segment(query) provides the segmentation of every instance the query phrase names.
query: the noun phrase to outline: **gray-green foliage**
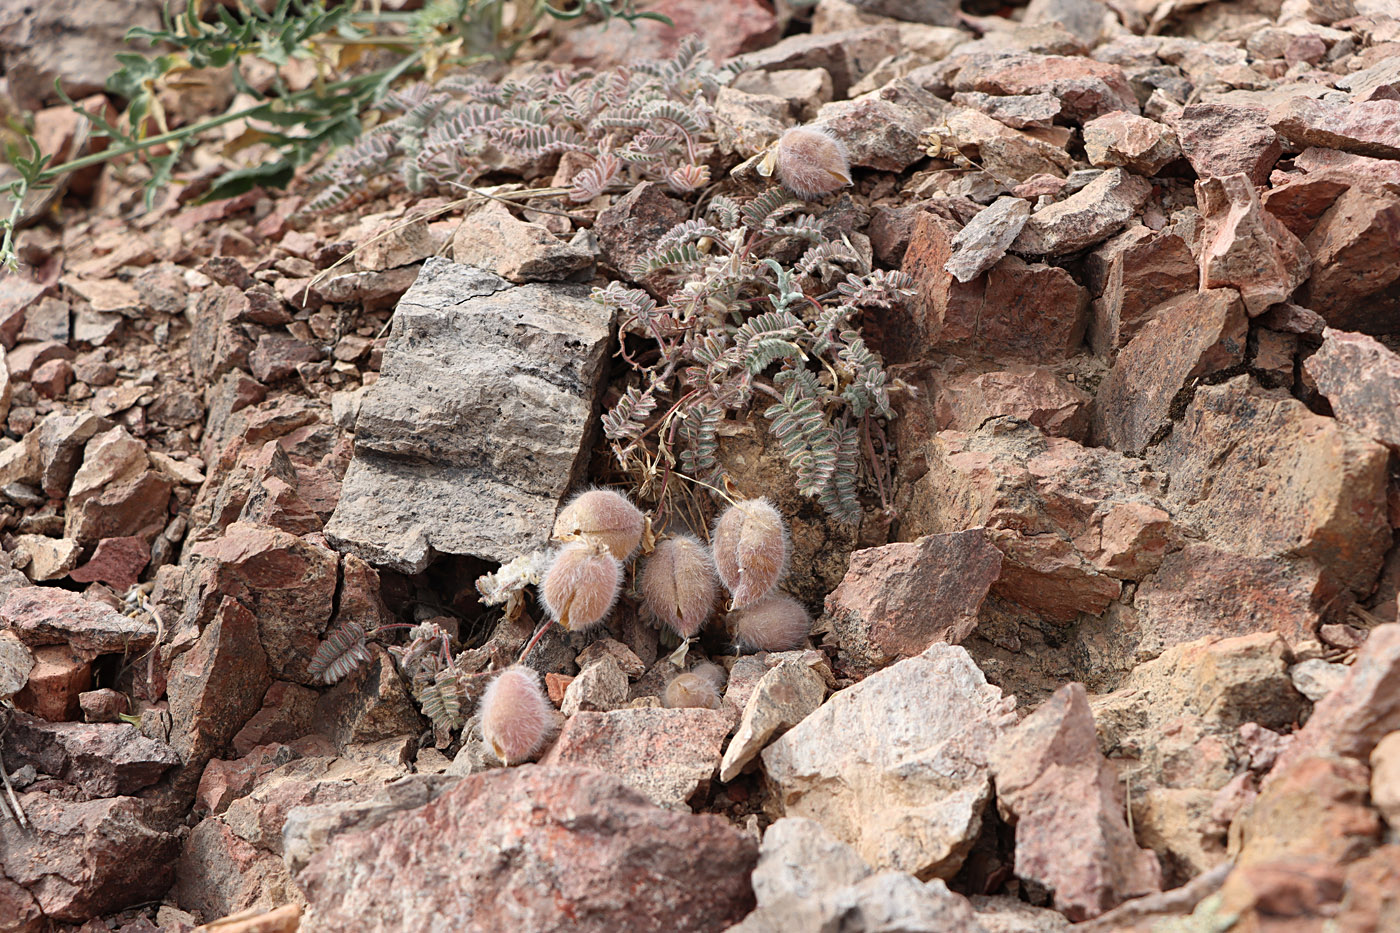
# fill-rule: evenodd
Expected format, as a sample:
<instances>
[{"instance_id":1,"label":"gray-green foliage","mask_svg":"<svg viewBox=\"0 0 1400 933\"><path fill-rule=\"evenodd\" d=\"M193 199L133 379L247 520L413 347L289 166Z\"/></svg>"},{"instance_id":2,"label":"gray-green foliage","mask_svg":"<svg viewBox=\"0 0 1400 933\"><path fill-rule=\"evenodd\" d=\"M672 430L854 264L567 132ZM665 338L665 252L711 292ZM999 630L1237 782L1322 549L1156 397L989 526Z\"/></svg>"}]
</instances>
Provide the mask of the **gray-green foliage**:
<instances>
[{"instance_id":1,"label":"gray-green foliage","mask_svg":"<svg viewBox=\"0 0 1400 933\"><path fill-rule=\"evenodd\" d=\"M845 522L860 519L858 481L862 463L861 434L872 420L893 418L884 364L860 335L862 314L902 303L912 295L910 279L901 273L869 269L849 242L812 215L798 213L802 204L776 188L743 204L723 196L714 198L703 219L686 220L665 234L630 270L634 278L673 274L681 285L662 306L645 291L615 282L594 291L595 300L623 314L624 330L654 340L659 353L645 365L636 364L640 379L603 418L604 430L624 468L654 455L692 477L716 484L724 472L718 455L720 426L728 414L747 411L759 393L771 400L761 411L795 474L800 492L818 500L830 515ZM793 254L794 239L808 244L794 261L777 258Z\"/></svg>"}]
</instances>

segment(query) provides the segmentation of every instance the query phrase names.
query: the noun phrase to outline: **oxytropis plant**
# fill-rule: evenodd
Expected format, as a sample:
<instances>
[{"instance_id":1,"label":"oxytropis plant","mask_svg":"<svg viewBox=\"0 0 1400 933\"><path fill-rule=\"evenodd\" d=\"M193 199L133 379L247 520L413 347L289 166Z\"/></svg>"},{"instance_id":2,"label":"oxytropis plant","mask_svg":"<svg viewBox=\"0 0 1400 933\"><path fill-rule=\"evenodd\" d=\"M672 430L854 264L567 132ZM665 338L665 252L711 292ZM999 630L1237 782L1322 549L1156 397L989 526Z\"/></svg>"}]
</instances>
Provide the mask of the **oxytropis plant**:
<instances>
[{"instance_id":1,"label":"oxytropis plant","mask_svg":"<svg viewBox=\"0 0 1400 933\"><path fill-rule=\"evenodd\" d=\"M654 343L654 351L625 354L636 370L636 381L602 420L618 463L635 475L644 494L661 496L654 484L679 468L686 477L719 486L725 477L719 449L720 428L728 415L745 413L760 395L769 401L761 411L796 477L798 490L815 499L837 520L855 523L862 514L858 483L865 463L887 509L882 420L892 418L889 380L882 361L859 332L863 317L905 303L913 296L912 280L903 273L871 269L848 239L777 187L743 204L725 196L713 197L704 218L684 221L666 233L630 272L637 282L669 275L678 285L663 304L646 291L615 282L594 291L594 300L620 313L624 333Z\"/></svg>"}]
</instances>

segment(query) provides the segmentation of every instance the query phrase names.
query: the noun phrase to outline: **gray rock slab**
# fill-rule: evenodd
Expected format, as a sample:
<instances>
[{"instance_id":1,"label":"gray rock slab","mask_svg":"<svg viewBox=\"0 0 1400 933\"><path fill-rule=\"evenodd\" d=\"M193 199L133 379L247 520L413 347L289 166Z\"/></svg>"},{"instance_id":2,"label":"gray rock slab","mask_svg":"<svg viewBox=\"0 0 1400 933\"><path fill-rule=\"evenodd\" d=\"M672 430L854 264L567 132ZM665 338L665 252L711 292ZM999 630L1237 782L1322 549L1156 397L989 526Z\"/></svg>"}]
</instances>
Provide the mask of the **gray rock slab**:
<instances>
[{"instance_id":1,"label":"gray rock slab","mask_svg":"<svg viewBox=\"0 0 1400 933\"><path fill-rule=\"evenodd\" d=\"M325 530L333 546L408 574L424 571L435 554L467 555L502 562L546 544L560 500L586 463L611 336L611 318L589 298L586 286L554 284L511 285L498 276L436 257L425 262L417 281L397 306L378 381L366 391L357 421L354 455L344 481L340 501Z\"/></svg>"}]
</instances>

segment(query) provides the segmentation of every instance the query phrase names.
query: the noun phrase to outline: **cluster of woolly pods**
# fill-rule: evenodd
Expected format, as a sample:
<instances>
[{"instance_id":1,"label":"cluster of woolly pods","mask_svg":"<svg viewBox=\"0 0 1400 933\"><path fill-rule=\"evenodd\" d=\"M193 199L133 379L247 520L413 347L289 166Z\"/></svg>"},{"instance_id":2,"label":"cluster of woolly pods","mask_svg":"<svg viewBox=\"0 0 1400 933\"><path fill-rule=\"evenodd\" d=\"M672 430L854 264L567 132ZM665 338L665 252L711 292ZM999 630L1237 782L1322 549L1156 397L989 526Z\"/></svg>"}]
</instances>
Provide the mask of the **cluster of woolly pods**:
<instances>
[{"instance_id":1,"label":"cluster of woolly pods","mask_svg":"<svg viewBox=\"0 0 1400 933\"><path fill-rule=\"evenodd\" d=\"M786 571L789 554L788 534L781 516L775 507L766 499L751 499L735 503L722 514L713 531L712 546L715 566L721 581L731 594L733 609L740 609L757 602L773 592Z\"/></svg>"},{"instance_id":2,"label":"cluster of woolly pods","mask_svg":"<svg viewBox=\"0 0 1400 933\"><path fill-rule=\"evenodd\" d=\"M730 615L735 631L735 641L741 649L749 651L786 651L802 647L810 633L811 619L806 609L796 600L783 594L774 594Z\"/></svg>"},{"instance_id":3,"label":"cluster of woolly pods","mask_svg":"<svg viewBox=\"0 0 1400 933\"><path fill-rule=\"evenodd\" d=\"M502 763L508 766L530 760L538 754L553 730L555 721L554 709L541 686L539 675L530 668L517 664L503 670L487 687L480 704L480 716L483 739Z\"/></svg>"},{"instance_id":4,"label":"cluster of woolly pods","mask_svg":"<svg viewBox=\"0 0 1400 933\"><path fill-rule=\"evenodd\" d=\"M627 561L639 547L645 528L645 516L624 494L602 488L588 490L574 497L557 515L552 537L561 541L587 541L602 543L618 561Z\"/></svg>"},{"instance_id":5,"label":"cluster of woolly pods","mask_svg":"<svg viewBox=\"0 0 1400 933\"><path fill-rule=\"evenodd\" d=\"M666 708L699 708L718 709L720 705L720 691L727 679L724 670L712 662L702 662L691 670L677 674L668 684L664 692L663 703Z\"/></svg>"},{"instance_id":6,"label":"cluster of woolly pods","mask_svg":"<svg viewBox=\"0 0 1400 933\"><path fill-rule=\"evenodd\" d=\"M682 639L694 638L712 614L717 592L715 572L708 549L697 539L686 534L660 541L647 559L640 576L640 590L643 600L643 608L650 617L669 628Z\"/></svg>"},{"instance_id":7,"label":"cluster of woolly pods","mask_svg":"<svg viewBox=\"0 0 1400 933\"><path fill-rule=\"evenodd\" d=\"M623 577L622 564L606 544L599 541L579 540L569 544L558 551L545 574L540 590L543 601L551 619L570 631L587 629L601 622L611 610L619 594Z\"/></svg>"},{"instance_id":8,"label":"cluster of woolly pods","mask_svg":"<svg viewBox=\"0 0 1400 933\"><path fill-rule=\"evenodd\" d=\"M844 143L825 127L819 125L793 126L786 130L764 157L758 167L759 174L770 176L775 169L784 186L800 198L811 200L829 194L852 184L848 152Z\"/></svg>"}]
</instances>

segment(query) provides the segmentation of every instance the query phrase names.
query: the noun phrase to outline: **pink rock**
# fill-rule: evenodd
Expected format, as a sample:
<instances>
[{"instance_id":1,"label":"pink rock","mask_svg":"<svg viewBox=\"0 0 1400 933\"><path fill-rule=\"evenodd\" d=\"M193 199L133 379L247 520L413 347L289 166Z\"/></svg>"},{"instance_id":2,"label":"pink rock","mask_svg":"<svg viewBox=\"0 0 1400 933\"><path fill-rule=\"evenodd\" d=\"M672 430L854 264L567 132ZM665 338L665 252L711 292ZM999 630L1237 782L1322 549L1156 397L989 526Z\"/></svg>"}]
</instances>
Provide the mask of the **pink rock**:
<instances>
[{"instance_id":1,"label":"pink rock","mask_svg":"<svg viewBox=\"0 0 1400 933\"><path fill-rule=\"evenodd\" d=\"M66 359L59 358L49 360L36 368L31 376L31 384L38 395L43 398L54 399L64 394L74 379L73 365Z\"/></svg>"},{"instance_id":2,"label":"pink rock","mask_svg":"<svg viewBox=\"0 0 1400 933\"><path fill-rule=\"evenodd\" d=\"M1083 684L1071 683L1058 690L1050 699L1001 737L990 757L999 810L1016 828L1015 872L1053 891L1054 906L1074 922L1096 917L1129 898L1161 890L1161 870L1155 853L1138 847L1124 816L1124 800L1116 771L1099 751L1092 715Z\"/></svg>"},{"instance_id":3,"label":"pink rock","mask_svg":"<svg viewBox=\"0 0 1400 933\"><path fill-rule=\"evenodd\" d=\"M123 477L107 485L69 510L66 516L65 536L85 542L110 538L137 536L150 540L164 528L169 519L168 503L175 483L158 470L147 470L132 476Z\"/></svg>"},{"instance_id":4,"label":"pink rock","mask_svg":"<svg viewBox=\"0 0 1400 933\"><path fill-rule=\"evenodd\" d=\"M1046 437L1029 424L1003 418L991 420L973 433L942 431L910 454L922 453L927 472L905 486L901 499L901 536L914 537L928 532L987 527L991 540L1005 554L1001 574L992 588L993 594L1059 621L1072 621L1080 612L1099 613L1122 591L1119 580L1098 568L1097 561L1123 569L1152 567L1148 554L1122 553L1117 542L1139 539L1143 548L1160 554L1166 529L1158 527L1151 533L1110 531L1110 550L1104 549L1105 522L1118 506L1136 502L1167 513L1160 497L1163 478L1140 463L1108 450L1084 447L1064 438Z\"/></svg>"},{"instance_id":5,"label":"pink rock","mask_svg":"<svg viewBox=\"0 0 1400 933\"><path fill-rule=\"evenodd\" d=\"M1088 256L1086 263L1091 292L1096 295L1091 305L1088 339L1095 352L1111 358L1118 349L1128 343L1163 303L1184 293L1196 291L1199 278L1196 262L1184 238L1172 228L1156 231L1137 224L1109 240Z\"/></svg>"},{"instance_id":6,"label":"pink rock","mask_svg":"<svg viewBox=\"0 0 1400 933\"><path fill-rule=\"evenodd\" d=\"M1318 172L1288 175L1281 178L1282 173L1274 173L1274 185L1262 195L1261 202L1266 211L1278 218L1298 239L1305 239L1312 231L1321 217L1352 184L1352 179L1342 172L1334 170L1324 170Z\"/></svg>"},{"instance_id":7,"label":"pink rock","mask_svg":"<svg viewBox=\"0 0 1400 933\"><path fill-rule=\"evenodd\" d=\"M463 929L515 926L543 933L640 933L663 928L676 933L717 933L741 919L755 904L748 877L757 860L757 843L719 817L660 810L618 778L597 770L541 766L498 770L465 778L439 799L370 830L337 835L297 877L310 905L307 923L328 929L385 926L426 929L448 914ZM504 865L495 853L515 853Z\"/></svg>"},{"instance_id":8,"label":"pink rock","mask_svg":"<svg viewBox=\"0 0 1400 933\"><path fill-rule=\"evenodd\" d=\"M1312 637L1336 591L1313 562L1278 558L1249 556L1195 542L1165 557L1156 573L1142 582L1135 601L1142 632L1138 647L1139 655L1155 656L1167 647L1209 635L1240 636L1255 632L1277 632L1294 646Z\"/></svg>"},{"instance_id":9,"label":"pink rock","mask_svg":"<svg viewBox=\"0 0 1400 933\"><path fill-rule=\"evenodd\" d=\"M1322 315L1332 327L1380 334L1400 331L1400 264L1394 261L1396 243L1400 241L1400 195L1357 185L1340 195L1307 236L1307 249L1314 255L1314 272L1299 294L1300 303Z\"/></svg>"},{"instance_id":10,"label":"pink rock","mask_svg":"<svg viewBox=\"0 0 1400 933\"><path fill-rule=\"evenodd\" d=\"M1304 368L1317 384L1319 390L1329 401L1337 418L1344 424L1395 449L1400 449L1400 369L1400 356L1370 337L1328 328L1325 332L1322 347L1305 361Z\"/></svg>"},{"instance_id":11,"label":"pink rock","mask_svg":"<svg viewBox=\"0 0 1400 933\"><path fill-rule=\"evenodd\" d=\"M1203 377L1243 362L1248 331L1247 317L1238 293L1231 289L1215 289L1174 299L1152 312L1150 320L1119 354L1111 371L1101 384L1095 400L1093 421L1095 442L1129 454L1139 454L1171 425L1172 409L1179 393Z\"/></svg>"},{"instance_id":12,"label":"pink rock","mask_svg":"<svg viewBox=\"0 0 1400 933\"><path fill-rule=\"evenodd\" d=\"M1196 182L1196 192L1203 223L1199 260L1202 288L1235 287L1240 293L1250 316L1256 316L1272 305L1287 300L1307 278L1310 267L1309 251L1277 218L1262 209L1258 194L1246 175L1241 173L1221 178L1210 178Z\"/></svg>"},{"instance_id":13,"label":"pink rock","mask_svg":"<svg viewBox=\"0 0 1400 933\"><path fill-rule=\"evenodd\" d=\"M33 828L23 832L13 820L0 822L0 875L28 891L48 922L82 923L94 917L163 897L174 877L173 862L180 848L177 835L160 831L146 801L126 796L75 803L42 791L20 794L20 805Z\"/></svg>"},{"instance_id":14,"label":"pink rock","mask_svg":"<svg viewBox=\"0 0 1400 933\"><path fill-rule=\"evenodd\" d=\"M1078 191L1033 213L1011 248L1014 252L1033 255L1060 256L1096 245L1122 229L1145 204L1152 191L1151 182L1114 167Z\"/></svg>"},{"instance_id":15,"label":"pink rock","mask_svg":"<svg viewBox=\"0 0 1400 933\"><path fill-rule=\"evenodd\" d=\"M51 645L33 649L34 666L29 673L27 684L14 696L14 704L19 709L52 722L70 721L77 718L81 694L92 687L92 660L78 657L66 646Z\"/></svg>"},{"instance_id":16,"label":"pink rock","mask_svg":"<svg viewBox=\"0 0 1400 933\"><path fill-rule=\"evenodd\" d=\"M1278 133L1298 145L1330 148L1367 156L1393 159L1400 158L1400 100L1377 100L1347 103L1338 103L1299 97L1293 97L1271 109L1268 121Z\"/></svg>"},{"instance_id":17,"label":"pink rock","mask_svg":"<svg viewBox=\"0 0 1400 933\"><path fill-rule=\"evenodd\" d=\"M177 876L173 894L182 908L197 911L205 917L222 917L248 909L261 902L265 904L291 884L287 867L279 856L242 838L220 819L208 818L197 823L186 837L178 853Z\"/></svg>"},{"instance_id":18,"label":"pink rock","mask_svg":"<svg viewBox=\"0 0 1400 933\"><path fill-rule=\"evenodd\" d=\"M125 695L111 688L101 688L80 693L78 698L85 723L118 723L121 715L129 712L129 703Z\"/></svg>"},{"instance_id":19,"label":"pink rock","mask_svg":"<svg viewBox=\"0 0 1400 933\"><path fill-rule=\"evenodd\" d=\"M1386 448L1329 418L1317 415L1292 398L1281 398L1253 385L1246 375L1224 383L1200 387L1168 438L1149 452L1151 463L1171 475L1170 501L1174 510L1197 527L1207 540L1249 556L1281 559L1312 558L1324 572L1324 577L1361 593L1369 593L1392 541L1386 513Z\"/></svg>"},{"instance_id":20,"label":"pink rock","mask_svg":"<svg viewBox=\"0 0 1400 933\"><path fill-rule=\"evenodd\" d=\"M1121 67L1087 58L1040 55L1025 53L1005 59L996 59L962 68L954 82L955 90L981 92L998 95L1022 95L1046 92L1058 98L1066 115L1080 121L1116 111L1138 114L1139 106Z\"/></svg>"},{"instance_id":21,"label":"pink rock","mask_svg":"<svg viewBox=\"0 0 1400 933\"><path fill-rule=\"evenodd\" d=\"M1197 103L1186 107L1173 122L1182 150L1200 178L1223 177L1243 172L1254 185L1262 185L1268 180L1271 169L1282 155L1283 147L1278 135L1268 123L1262 110L1221 103Z\"/></svg>"},{"instance_id":22,"label":"pink rock","mask_svg":"<svg viewBox=\"0 0 1400 933\"><path fill-rule=\"evenodd\" d=\"M89 561L69 574L70 578L80 583L103 582L120 592L124 592L137 583L141 572L150 561L150 549L145 540L137 537L106 538L98 543L97 547Z\"/></svg>"},{"instance_id":23,"label":"pink rock","mask_svg":"<svg viewBox=\"0 0 1400 933\"><path fill-rule=\"evenodd\" d=\"M264 334L259 339L257 346L248 354L248 361L255 378L264 383L272 383L295 375L298 364L318 361L321 357L320 350L302 341L288 335Z\"/></svg>"},{"instance_id":24,"label":"pink rock","mask_svg":"<svg viewBox=\"0 0 1400 933\"><path fill-rule=\"evenodd\" d=\"M832 627L846 669L865 675L898 660L919 654L935 642L961 643L975 628L981 604L1001 571L1002 554L990 541L985 529L978 528L949 534L927 535L911 543L896 543L853 552L845 578L825 601L826 618Z\"/></svg>"},{"instance_id":25,"label":"pink rock","mask_svg":"<svg viewBox=\"0 0 1400 933\"><path fill-rule=\"evenodd\" d=\"M316 690L283 681L275 681L268 689L262 700L262 706L233 737L232 744L235 753L241 756L248 756L255 747L267 744L288 744L313 730L315 705L319 694Z\"/></svg>"},{"instance_id":26,"label":"pink rock","mask_svg":"<svg viewBox=\"0 0 1400 933\"><path fill-rule=\"evenodd\" d=\"M979 373L971 371L941 378L937 382L933 400L936 430L973 431L991 416L1012 415L1030 422L1048 435L1065 437L1082 442L1087 439L1091 396L1046 368L1027 367Z\"/></svg>"},{"instance_id":27,"label":"pink rock","mask_svg":"<svg viewBox=\"0 0 1400 933\"><path fill-rule=\"evenodd\" d=\"M15 588L0 608L0 628L10 629L30 647L67 644L87 660L102 654L120 654L137 653L151 646L156 636L156 625L123 615L105 604L85 599L76 593L54 587L33 587Z\"/></svg>"},{"instance_id":28,"label":"pink rock","mask_svg":"<svg viewBox=\"0 0 1400 933\"><path fill-rule=\"evenodd\" d=\"M944 268L952 257L953 227L934 214L922 214L918 218L901 268L915 278L919 299L914 311L894 318L886 329L886 344L897 358L936 347L971 356L988 356L1042 362L1056 362L1074 354L1081 344L1087 323L1087 294L1065 270L1044 264L1029 264L1013 256L1004 257L983 275L964 285Z\"/></svg>"},{"instance_id":29,"label":"pink rock","mask_svg":"<svg viewBox=\"0 0 1400 933\"><path fill-rule=\"evenodd\" d=\"M94 724L70 722L53 723L18 712L6 736L6 762L11 769L30 763L38 770L81 788L84 793L94 797L109 797L134 794L155 783L173 766L181 761L169 746L146 737L130 724Z\"/></svg>"},{"instance_id":30,"label":"pink rock","mask_svg":"<svg viewBox=\"0 0 1400 933\"><path fill-rule=\"evenodd\" d=\"M833 97L838 99L846 97L848 89L883 60L899 51L901 46L900 34L895 24L881 24L817 34L809 33L793 35L745 55L741 61L745 68L772 72L785 70L822 68L830 74Z\"/></svg>"},{"instance_id":31,"label":"pink rock","mask_svg":"<svg viewBox=\"0 0 1400 933\"><path fill-rule=\"evenodd\" d=\"M1333 169L1339 169L1355 178L1378 184L1400 184L1400 161L1367 157L1330 148L1309 147L1294 159L1295 168L1310 173Z\"/></svg>"},{"instance_id":32,"label":"pink rock","mask_svg":"<svg viewBox=\"0 0 1400 933\"><path fill-rule=\"evenodd\" d=\"M738 54L769 46L780 34L779 24L770 7L757 0L723 0L698 8L682 0L657 0L645 8L667 16L674 25L639 21L635 29L619 18L607 23L576 26L563 33L563 40L551 56L552 60L597 68L624 65L643 58L659 59L672 56L682 39L697 34L705 40L711 56L717 63Z\"/></svg>"},{"instance_id":33,"label":"pink rock","mask_svg":"<svg viewBox=\"0 0 1400 933\"><path fill-rule=\"evenodd\" d=\"M24 380L30 379L35 370L54 360L73 360L76 355L66 344L52 341L20 344L8 353L6 361L12 378Z\"/></svg>"},{"instance_id":34,"label":"pink rock","mask_svg":"<svg viewBox=\"0 0 1400 933\"><path fill-rule=\"evenodd\" d=\"M687 810L690 798L707 788L711 775L718 770L724 743L732 727L728 715L721 711L695 708L675 709L618 709L608 712L578 712L569 717L558 739L540 764L605 769L657 805L674 810Z\"/></svg>"},{"instance_id":35,"label":"pink rock","mask_svg":"<svg viewBox=\"0 0 1400 933\"><path fill-rule=\"evenodd\" d=\"M191 648L177 657L170 669L168 688L172 741L186 762L203 761L223 751L242 727L257 712L270 683L264 651L258 639L258 624L250 612L232 596L225 596L213 621L206 625Z\"/></svg>"},{"instance_id":36,"label":"pink rock","mask_svg":"<svg viewBox=\"0 0 1400 933\"><path fill-rule=\"evenodd\" d=\"M659 237L690 216L684 203L667 195L663 187L653 182L642 182L598 215L593 228L604 260L625 276L641 256L651 249ZM649 287L656 283L644 279Z\"/></svg>"},{"instance_id":37,"label":"pink rock","mask_svg":"<svg viewBox=\"0 0 1400 933\"><path fill-rule=\"evenodd\" d=\"M256 747L237 760L210 760L201 774L195 800L195 807L211 816L223 813L233 801L245 795L263 778L282 765L297 757L296 752L286 745L275 743Z\"/></svg>"},{"instance_id":38,"label":"pink rock","mask_svg":"<svg viewBox=\"0 0 1400 933\"><path fill-rule=\"evenodd\" d=\"M1149 119L1121 111L1116 111L1088 121L1083 127L1084 144L1091 164L1100 167L1121 167L1149 177L1182 156L1174 132L1168 127Z\"/></svg>"}]
</instances>

